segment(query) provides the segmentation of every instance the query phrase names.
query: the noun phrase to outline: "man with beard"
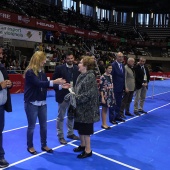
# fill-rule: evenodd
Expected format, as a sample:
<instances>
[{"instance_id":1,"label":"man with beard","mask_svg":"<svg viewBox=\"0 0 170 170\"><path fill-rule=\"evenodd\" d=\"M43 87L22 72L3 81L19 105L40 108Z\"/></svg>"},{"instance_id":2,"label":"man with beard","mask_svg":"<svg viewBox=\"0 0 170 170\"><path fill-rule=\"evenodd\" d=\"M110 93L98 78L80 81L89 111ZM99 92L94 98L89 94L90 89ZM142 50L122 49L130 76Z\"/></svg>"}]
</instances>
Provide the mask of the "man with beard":
<instances>
[{"instance_id":1,"label":"man with beard","mask_svg":"<svg viewBox=\"0 0 170 170\"><path fill-rule=\"evenodd\" d=\"M68 83L73 87L74 87L78 76L79 75L78 66L73 64L74 62L74 57L72 53L73 52L67 52L65 55L65 64L57 66L56 65L55 71L53 75L53 79L60 78L62 78L66 80L66 83ZM70 105L70 103L65 101L64 98L69 92L70 91L66 89L62 89L60 85L57 86L59 87L55 89L55 92L56 102L58 102L58 107L57 126L57 135L60 143L64 145L68 143L67 142L64 138L63 127L63 123L66 112L68 109ZM67 123L68 130L67 134L67 138L75 140L79 140L79 137L74 134L73 131L73 123L74 121L73 116L69 116L68 114Z\"/></svg>"},{"instance_id":2,"label":"man with beard","mask_svg":"<svg viewBox=\"0 0 170 170\"><path fill-rule=\"evenodd\" d=\"M8 166L9 166L9 164L5 159L4 157L5 153L2 145L3 141L3 135L2 133L4 128L5 120L5 114L4 116L5 111L10 112L12 112L12 108L10 95L8 87L9 89L12 85L12 82L8 79L8 75L6 70L2 64L1 65L1 61L3 58L3 49L4 48L0 47L0 168L4 168Z\"/></svg>"}]
</instances>

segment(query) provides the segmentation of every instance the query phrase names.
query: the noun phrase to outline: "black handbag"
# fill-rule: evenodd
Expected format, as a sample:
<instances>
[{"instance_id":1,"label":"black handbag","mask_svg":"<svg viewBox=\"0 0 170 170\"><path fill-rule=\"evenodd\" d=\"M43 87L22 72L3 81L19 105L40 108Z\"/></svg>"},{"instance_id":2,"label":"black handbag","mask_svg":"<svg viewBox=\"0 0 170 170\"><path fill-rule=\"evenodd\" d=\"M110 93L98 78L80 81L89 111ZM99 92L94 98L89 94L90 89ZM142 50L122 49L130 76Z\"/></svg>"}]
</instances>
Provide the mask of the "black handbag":
<instances>
[{"instance_id":1,"label":"black handbag","mask_svg":"<svg viewBox=\"0 0 170 170\"><path fill-rule=\"evenodd\" d=\"M67 115L69 119L73 119L76 115L76 108L71 105L70 105L68 109L68 114Z\"/></svg>"}]
</instances>

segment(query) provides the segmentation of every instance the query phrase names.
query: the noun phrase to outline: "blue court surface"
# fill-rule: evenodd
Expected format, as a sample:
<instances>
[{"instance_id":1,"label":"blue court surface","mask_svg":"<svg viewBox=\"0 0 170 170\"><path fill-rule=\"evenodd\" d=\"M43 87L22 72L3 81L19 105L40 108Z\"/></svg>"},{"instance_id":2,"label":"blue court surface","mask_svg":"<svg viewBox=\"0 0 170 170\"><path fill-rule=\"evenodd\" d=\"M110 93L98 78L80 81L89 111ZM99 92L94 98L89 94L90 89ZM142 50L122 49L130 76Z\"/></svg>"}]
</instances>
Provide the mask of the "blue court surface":
<instances>
[{"instance_id":1,"label":"blue court surface","mask_svg":"<svg viewBox=\"0 0 170 170\"><path fill-rule=\"evenodd\" d=\"M126 122L115 125L107 124L113 127L109 130L101 129L101 121L95 124L95 133L91 137L91 144L93 153L92 157L80 160L76 157L78 153L73 153L73 148L79 145L79 141L74 141L66 138L67 133L66 122L66 116L64 121L65 125L64 127L65 137L69 143L66 145L61 145L58 140L56 130L57 104L54 97L54 91L52 90L48 92L47 102L48 104L48 135L47 142L48 146L54 149L54 153L51 154L41 151L39 128L39 124L37 123L34 135L34 146L38 153L39 154L33 156L27 151L26 140L27 121L24 109L23 94L12 94L13 113L6 113L6 122L4 132L4 148L6 153L5 156L6 160L11 164L7 169L12 170L126 170L130 169L137 170L139 169L144 170L169 170L170 168L170 111L170 85L169 80L160 81L150 82L149 89L147 94L148 96L145 103L145 109L149 113L141 116L126 117ZM131 111L133 114L133 101L131 107Z\"/></svg>"}]
</instances>

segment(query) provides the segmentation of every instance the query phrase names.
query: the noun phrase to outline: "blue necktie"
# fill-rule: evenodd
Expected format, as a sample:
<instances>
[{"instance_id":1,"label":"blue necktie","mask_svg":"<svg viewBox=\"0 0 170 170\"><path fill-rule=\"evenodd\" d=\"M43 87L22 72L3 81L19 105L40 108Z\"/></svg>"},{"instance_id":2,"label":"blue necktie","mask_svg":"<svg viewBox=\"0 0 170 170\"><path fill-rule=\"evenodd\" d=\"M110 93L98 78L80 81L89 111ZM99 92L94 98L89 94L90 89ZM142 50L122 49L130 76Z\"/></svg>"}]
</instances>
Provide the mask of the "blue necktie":
<instances>
[{"instance_id":1,"label":"blue necktie","mask_svg":"<svg viewBox=\"0 0 170 170\"><path fill-rule=\"evenodd\" d=\"M122 64L119 64L120 70L123 74Z\"/></svg>"}]
</instances>

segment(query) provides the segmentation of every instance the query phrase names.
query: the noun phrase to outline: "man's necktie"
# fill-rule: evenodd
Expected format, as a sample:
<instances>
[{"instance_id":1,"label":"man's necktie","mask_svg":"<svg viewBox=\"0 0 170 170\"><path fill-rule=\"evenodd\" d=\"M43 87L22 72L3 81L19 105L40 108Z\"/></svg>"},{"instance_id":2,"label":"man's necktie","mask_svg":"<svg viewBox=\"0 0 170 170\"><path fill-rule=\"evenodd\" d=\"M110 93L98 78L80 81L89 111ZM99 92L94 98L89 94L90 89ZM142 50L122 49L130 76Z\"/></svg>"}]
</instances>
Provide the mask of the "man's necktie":
<instances>
[{"instance_id":1,"label":"man's necktie","mask_svg":"<svg viewBox=\"0 0 170 170\"><path fill-rule=\"evenodd\" d=\"M119 64L120 71L123 73L123 71L122 64Z\"/></svg>"}]
</instances>

